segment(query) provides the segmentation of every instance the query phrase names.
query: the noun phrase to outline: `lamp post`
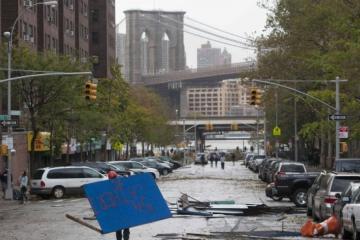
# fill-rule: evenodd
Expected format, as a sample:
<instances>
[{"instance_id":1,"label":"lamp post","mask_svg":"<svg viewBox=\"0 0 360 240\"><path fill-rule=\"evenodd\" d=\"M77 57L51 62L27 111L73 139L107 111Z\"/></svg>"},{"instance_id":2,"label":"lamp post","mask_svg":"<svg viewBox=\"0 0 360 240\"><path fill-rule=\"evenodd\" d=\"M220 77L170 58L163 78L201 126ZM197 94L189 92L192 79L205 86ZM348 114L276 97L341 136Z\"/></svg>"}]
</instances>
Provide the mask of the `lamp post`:
<instances>
[{"instance_id":1,"label":"lamp post","mask_svg":"<svg viewBox=\"0 0 360 240\"><path fill-rule=\"evenodd\" d=\"M12 53L12 49L13 35L15 28L16 25L25 12L27 10L32 7L34 7L38 5L50 5L54 6L57 5L57 1L49 1L45 2L39 2L30 6L26 6L19 14L17 18L15 20L10 29L10 32L4 32L4 37L7 39L8 43L7 55L8 57L8 79L11 79L11 75ZM5 196L6 199L11 200L13 199L13 191L11 182L12 170L11 153L12 155L12 146L8 146L8 167L7 186ZM7 98L7 111L8 119L11 120L11 81L8 81ZM12 127L10 124L8 127L8 138L10 142L12 139Z\"/></svg>"}]
</instances>

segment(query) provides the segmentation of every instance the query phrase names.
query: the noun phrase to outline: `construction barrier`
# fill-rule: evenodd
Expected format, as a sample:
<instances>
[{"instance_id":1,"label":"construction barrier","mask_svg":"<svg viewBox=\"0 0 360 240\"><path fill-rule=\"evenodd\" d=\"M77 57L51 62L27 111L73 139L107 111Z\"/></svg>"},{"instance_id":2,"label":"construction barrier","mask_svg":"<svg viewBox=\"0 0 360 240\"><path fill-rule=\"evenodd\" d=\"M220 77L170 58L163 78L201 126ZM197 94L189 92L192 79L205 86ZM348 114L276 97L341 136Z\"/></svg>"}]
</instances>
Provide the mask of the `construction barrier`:
<instances>
[{"instance_id":1,"label":"construction barrier","mask_svg":"<svg viewBox=\"0 0 360 240\"><path fill-rule=\"evenodd\" d=\"M305 237L309 237L320 236L328 234L333 234L338 235L340 232L340 226L339 221L336 217L335 215L331 216L331 217L320 223L316 223L312 222L313 221L309 219L302 227L300 231L301 235Z\"/></svg>"}]
</instances>

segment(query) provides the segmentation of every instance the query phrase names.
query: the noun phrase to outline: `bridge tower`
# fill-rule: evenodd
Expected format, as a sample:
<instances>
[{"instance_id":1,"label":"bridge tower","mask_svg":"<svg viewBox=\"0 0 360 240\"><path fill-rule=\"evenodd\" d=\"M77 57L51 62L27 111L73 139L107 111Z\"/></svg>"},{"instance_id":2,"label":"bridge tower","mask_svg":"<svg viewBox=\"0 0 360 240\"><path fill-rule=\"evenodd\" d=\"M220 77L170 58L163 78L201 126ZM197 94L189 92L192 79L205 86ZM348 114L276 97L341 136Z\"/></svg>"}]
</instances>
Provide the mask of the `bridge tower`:
<instances>
[{"instance_id":1,"label":"bridge tower","mask_svg":"<svg viewBox=\"0 0 360 240\"><path fill-rule=\"evenodd\" d=\"M129 10L124 12L126 16L126 41L125 64L125 77L132 83L141 83L143 75L161 73L171 71L184 70L186 63L184 44L183 24L185 12L179 11L174 12L158 11Z\"/></svg>"}]
</instances>

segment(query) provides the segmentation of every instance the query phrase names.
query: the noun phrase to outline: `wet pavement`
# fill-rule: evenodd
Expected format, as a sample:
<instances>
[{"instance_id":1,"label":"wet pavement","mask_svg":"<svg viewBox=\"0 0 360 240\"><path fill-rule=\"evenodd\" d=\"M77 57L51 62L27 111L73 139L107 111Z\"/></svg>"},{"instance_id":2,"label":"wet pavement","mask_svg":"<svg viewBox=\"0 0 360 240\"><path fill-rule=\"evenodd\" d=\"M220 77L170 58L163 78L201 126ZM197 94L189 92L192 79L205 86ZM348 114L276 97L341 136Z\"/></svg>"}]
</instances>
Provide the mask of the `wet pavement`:
<instances>
[{"instance_id":1,"label":"wet pavement","mask_svg":"<svg viewBox=\"0 0 360 240\"><path fill-rule=\"evenodd\" d=\"M259 239L271 236L275 239L301 239L297 234L301 226L306 220L305 209L296 208L295 212L289 213L281 212L271 213L254 216L220 216L213 218L208 218L196 216L181 216L177 215L172 218L137 227L131 229L130 239L139 239L143 240L154 239L181 239L181 236L188 236L182 239L247 239L244 235L253 235L252 239ZM33 200L23 206L16 202L12 202L0 200L0 240L7 240L58 240L105 240L116 239L114 234L101 235L93 231L67 219L64 214L70 214L80 218L94 216L86 198L68 198L61 200ZM211 167L209 163L205 166L193 165L182 168L169 175L158 180L158 185L165 199L170 203L175 203L182 193L186 193L190 196L202 201L211 200L233 200L238 204L252 203L257 204L263 203L269 206L278 207L294 207L293 203L285 199L281 202L275 202L267 198L264 192L265 184L259 180L256 175L237 162L234 167L232 163L226 163L225 170L220 169L220 165ZM97 226L96 220L89 221L89 223Z\"/></svg>"}]
</instances>

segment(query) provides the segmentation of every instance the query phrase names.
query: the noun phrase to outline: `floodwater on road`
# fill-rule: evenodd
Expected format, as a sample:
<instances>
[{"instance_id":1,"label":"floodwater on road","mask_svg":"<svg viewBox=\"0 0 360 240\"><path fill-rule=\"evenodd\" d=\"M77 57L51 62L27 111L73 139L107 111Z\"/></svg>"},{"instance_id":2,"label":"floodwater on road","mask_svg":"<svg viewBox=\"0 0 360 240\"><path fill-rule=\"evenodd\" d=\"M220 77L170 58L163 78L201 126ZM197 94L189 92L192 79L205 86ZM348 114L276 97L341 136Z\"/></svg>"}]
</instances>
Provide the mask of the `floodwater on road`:
<instances>
[{"instance_id":1,"label":"floodwater on road","mask_svg":"<svg viewBox=\"0 0 360 240\"><path fill-rule=\"evenodd\" d=\"M66 218L65 214L70 214L80 218L94 216L86 198L67 198L62 200L55 200L33 201L25 205L7 202L0 202L0 240L7 240L96 240L105 240L116 239L114 234L101 235ZM286 199L282 202L275 202L266 198L264 192L265 184L258 179L256 174L251 172L238 162L234 165L227 162L223 171L218 163L217 167L209 165L204 166L192 165L176 170L171 174L160 179L157 183L164 197L169 204L176 203L181 194L185 193L192 197L201 201L212 200L233 200L238 204L254 203L259 204L263 203L269 206L295 206ZM218 233L216 239L242 239L238 232L261 231L283 231L298 232L301 226L306 220L306 215L303 209L296 213L290 214L280 213L264 214L256 216L221 216L213 218L208 218L196 216L184 216L174 215L172 218L137 227L131 229L130 239L139 239L143 240L154 239L170 239L170 236L189 235L193 234L191 239L209 239L211 234ZM97 226L96 219L88 222ZM164 238L155 238L160 234Z\"/></svg>"}]
</instances>

